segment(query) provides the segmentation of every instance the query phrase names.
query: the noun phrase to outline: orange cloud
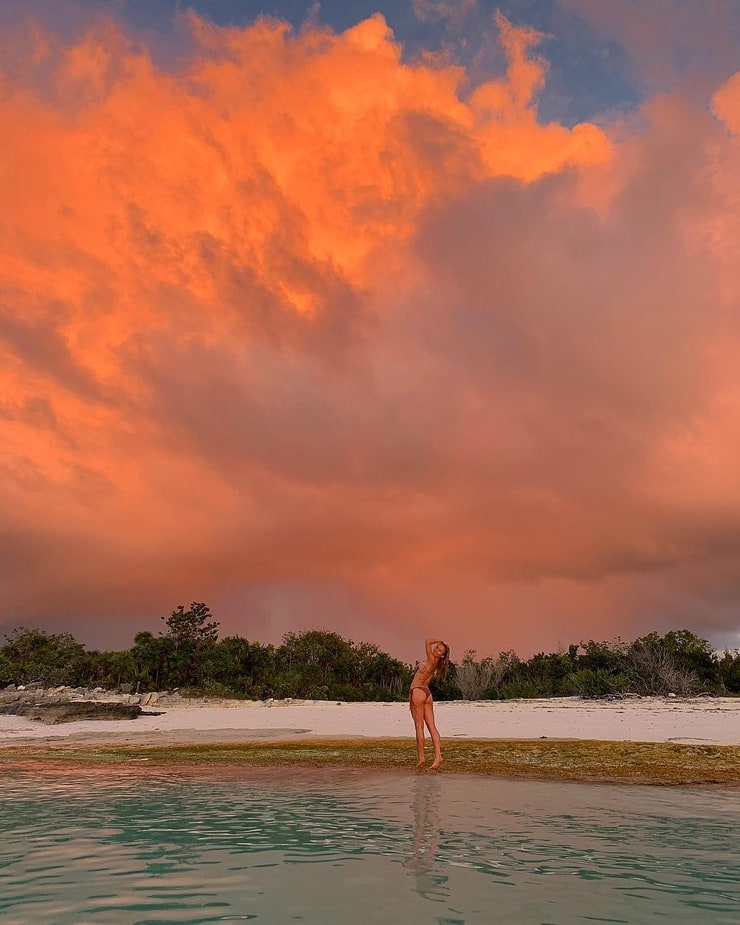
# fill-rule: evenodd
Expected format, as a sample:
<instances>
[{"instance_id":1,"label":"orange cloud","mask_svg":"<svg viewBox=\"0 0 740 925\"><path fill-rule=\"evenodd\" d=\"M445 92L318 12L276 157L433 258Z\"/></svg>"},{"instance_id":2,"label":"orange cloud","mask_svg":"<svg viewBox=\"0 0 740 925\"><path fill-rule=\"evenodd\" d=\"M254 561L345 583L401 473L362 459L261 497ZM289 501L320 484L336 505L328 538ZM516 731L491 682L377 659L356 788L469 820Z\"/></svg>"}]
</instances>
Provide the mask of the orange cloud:
<instances>
[{"instance_id":1,"label":"orange cloud","mask_svg":"<svg viewBox=\"0 0 740 925\"><path fill-rule=\"evenodd\" d=\"M707 113L677 99L651 102L638 129L541 124L536 104L548 67L534 52L539 35L497 16L508 72L465 96L466 74L460 67L407 61L380 14L338 34L312 26L297 34L269 18L242 29L217 27L189 14L191 49L176 70L158 68L147 45L112 22L98 21L73 45L36 26L21 31L8 46L25 49L0 80L0 249L0 416L5 452L0 475L8 501L2 536L7 619L153 617L187 598L222 604L225 629L267 635L330 618L335 628L399 648L426 619L455 619L456 646L474 648L545 645L549 636L588 632L594 612L636 625L665 591L659 575L684 576L723 534L714 506L685 504L688 473L699 478L700 452L685 470L685 434L693 433L719 472L728 445L718 396L729 383L729 357L737 335L724 314L734 303L733 140ZM731 124L731 94L722 89L713 99L716 113ZM246 628L243 607L259 617Z\"/></svg>"},{"instance_id":2,"label":"orange cloud","mask_svg":"<svg viewBox=\"0 0 740 925\"><path fill-rule=\"evenodd\" d=\"M722 119L730 130L735 134L740 134L740 70L729 78L715 93L712 99L712 108L718 118Z\"/></svg>"}]
</instances>

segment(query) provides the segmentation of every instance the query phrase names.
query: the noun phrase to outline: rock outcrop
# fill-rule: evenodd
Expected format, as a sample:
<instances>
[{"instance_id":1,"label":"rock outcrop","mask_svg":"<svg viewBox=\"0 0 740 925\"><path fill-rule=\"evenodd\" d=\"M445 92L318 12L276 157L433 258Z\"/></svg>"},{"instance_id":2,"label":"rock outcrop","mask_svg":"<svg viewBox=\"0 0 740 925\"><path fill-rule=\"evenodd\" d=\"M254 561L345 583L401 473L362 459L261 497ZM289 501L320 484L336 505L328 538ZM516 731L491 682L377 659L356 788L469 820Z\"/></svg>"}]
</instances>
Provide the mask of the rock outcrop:
<instances>
[{"instance_id":1,"label":"rock outcrop","mask_svg":"<svg viewBox=\"0 0 740 925\"><path fill-rule=\"evenodd\" d=\"M0 713L8 715L18 715L47 724L54 724L84 720L109 720L134 719L143 712L137 696L127 695L99 699L100 691L78 691L74 689L55 689L50 691L42 688L19 688L11 687L0 691Z\"/></svg>"}]
</instances>

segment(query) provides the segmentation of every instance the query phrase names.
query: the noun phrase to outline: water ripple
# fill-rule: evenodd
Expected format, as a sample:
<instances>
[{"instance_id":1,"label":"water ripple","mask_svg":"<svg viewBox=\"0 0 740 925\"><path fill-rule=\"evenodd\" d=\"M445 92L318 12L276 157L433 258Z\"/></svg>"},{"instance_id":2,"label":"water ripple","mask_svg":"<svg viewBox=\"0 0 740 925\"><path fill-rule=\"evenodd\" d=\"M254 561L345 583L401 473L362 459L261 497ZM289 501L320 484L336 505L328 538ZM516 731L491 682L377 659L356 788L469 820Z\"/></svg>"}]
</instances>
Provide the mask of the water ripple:
<instances>
[{"instance_id":1,"label":"water ripple","mask_svg":"<svg viewBox=\"0 0 740 925\"><path fill-rule=\"evenodd\" d=\"M739 812L734 794L618 787L548 784L433 775L303 773L271 781L265 774L221 781L137 771L113 772L105 776L15 772L0 783L0 917L5 925L50 925L196 923L256 920L269 923L295 920L332 922L361 921L490 922L492 917L520 922L644 922L669 917L675 922L736 922L740 914Z\"/></svg>"}]
</instances>

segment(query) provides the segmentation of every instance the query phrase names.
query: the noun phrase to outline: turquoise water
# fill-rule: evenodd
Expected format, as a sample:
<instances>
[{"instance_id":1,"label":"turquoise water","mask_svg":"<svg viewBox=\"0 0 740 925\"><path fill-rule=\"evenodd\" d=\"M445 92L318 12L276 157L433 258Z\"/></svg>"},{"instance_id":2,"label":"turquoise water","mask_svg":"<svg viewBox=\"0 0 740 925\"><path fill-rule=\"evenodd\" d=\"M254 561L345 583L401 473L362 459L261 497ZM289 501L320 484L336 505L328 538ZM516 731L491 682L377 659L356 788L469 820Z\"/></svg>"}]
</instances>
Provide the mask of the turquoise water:
<instances>
[{"instance_id":1,"label":"turquoise water","mask_svg":"<svg viewBox=\"0 0 740 925\"><path fill-rule=\"evenodd\" d=\"M0 784L0 921L5 925L80 925L231 922L304 923L546 923L740 922L740 794L722 791L510 781L470 776L322 770L316 772L223 769L163 771L144 765L80 771L61 766L5 771Z\"/></svg>"}]
</instances>

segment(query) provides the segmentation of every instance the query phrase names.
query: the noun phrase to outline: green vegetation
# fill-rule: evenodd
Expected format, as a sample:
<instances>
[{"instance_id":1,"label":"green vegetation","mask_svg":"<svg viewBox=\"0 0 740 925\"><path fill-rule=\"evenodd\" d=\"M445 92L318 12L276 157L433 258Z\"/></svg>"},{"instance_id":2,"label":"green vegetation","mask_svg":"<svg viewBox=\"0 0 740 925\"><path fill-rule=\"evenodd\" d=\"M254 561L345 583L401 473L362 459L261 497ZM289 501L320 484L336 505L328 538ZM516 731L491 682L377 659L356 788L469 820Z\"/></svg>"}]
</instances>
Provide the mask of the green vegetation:
<instances>
[{"instance_id":1,"label":"green vegetation","mask_svg":"<svg viewBox=\"0 0 740 925\"><path fill-rule=\"evenodd\" d=\"M94 687L142 692L174 688L207 695L250 699L285 698L356 701L404 700L414 668L379 650L374 644L349 642L337 633L315 630L286 634L279 646L250 641L237 635L218 639L218 624L205 604L193 602L187 610L182 604L163 620L165 629L157 636L147 631L136 633L132 649L112 652L88 651L68 633L49 634L37 629L17 628L0 648L0 685L33 683ZM630 643L583 641L562 651L537 654L525 661L512 651L478 660L475 650L466 651L460 661L452 664L447 680L432 682L437 699L502 699L563 696L597 697L627 694L740 694L740 652L715 653L709 642L684 629L662 635L653 632Z\"/></svg>"},{"instance_id":2,"label":"green vegetation","mask_svg":"<svg viewBox=\"0 0 740 925\"><path fill-rule=\"evenodd\" d=\"M678 785L736 785L740 777L740 746L705 746L652 743L583 741L501 741L445 741L444 773L472 773L511 777L578 781ZM145 761L149 768L174 765L183 769L190 767L199 773L209 766L226 767L280 766L321 768L326 767L346 767L411 770L415 757L408 740L369 739L365 740L318 740L307 742L263 742L248 744L157 747L126 746L87 747L60 745L51 747L19 746L4 749L0 757L0 771L17 763L61 761L90 764L136 762L139 769Z\"/></svg>"},{"instance_id":3,"label":"green vegetation","mask_svg":"<svg viewBox=\"0 0 740 925\"><path fill-rule=\"evenodd\" d=\"M83 684L86 673L86 656L84 646L77 642L71 635L66 633L49 635L39 630L28 630L20 629L8 637L5 645L0 650L0 683L9 683L17 678L21 681L26 680L35 680L49 686L63 684Z\"/></svg>"}]
</instances>

